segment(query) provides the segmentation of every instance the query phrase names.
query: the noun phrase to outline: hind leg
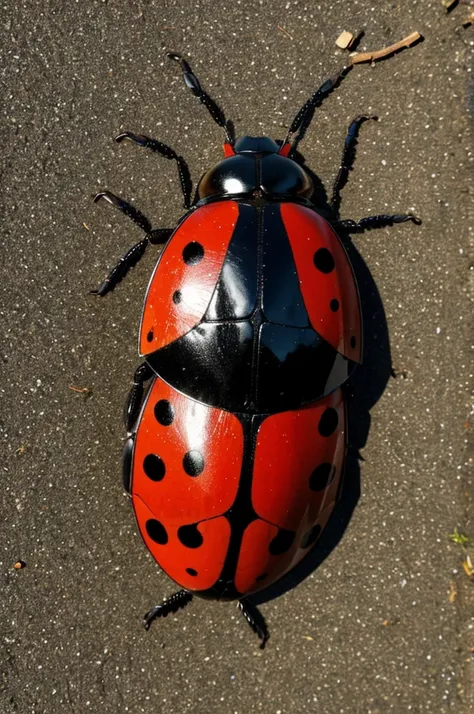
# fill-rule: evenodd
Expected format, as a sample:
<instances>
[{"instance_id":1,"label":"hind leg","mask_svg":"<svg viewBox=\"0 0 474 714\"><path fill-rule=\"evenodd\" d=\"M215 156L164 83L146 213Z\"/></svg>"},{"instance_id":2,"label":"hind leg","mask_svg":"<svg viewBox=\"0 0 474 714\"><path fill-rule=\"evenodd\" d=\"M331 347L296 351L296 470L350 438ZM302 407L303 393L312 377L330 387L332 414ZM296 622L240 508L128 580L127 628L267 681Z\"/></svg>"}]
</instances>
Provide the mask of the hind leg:
<instances>
[{"instance_id":1,"label":"hind leg","mask_svg":"<svg viewBox=\"0 0 474 714\"><path fill-rule=\"evenodd\" d=\"M250 603L247 599L239 600L239 608L252 629L257 635L261 641L260 645L260 649L264 649L269 637L269 632L264 618L256 606Z\"/></svg>"},{"instance_id":2,"label":"hind leg","mask_svg":"<svg viewBox=\"0 0 474 714\"><path fill-rule=\"evenodd\" d=\"M167 614L174 613L183 608L193 599L193 594L185 590L180 590L164 601L161 604L154 607L144 615L144 626L147 631L150 627L152 622L156 619L162 617L167 617Z\"/></svg>"}]
</instances>

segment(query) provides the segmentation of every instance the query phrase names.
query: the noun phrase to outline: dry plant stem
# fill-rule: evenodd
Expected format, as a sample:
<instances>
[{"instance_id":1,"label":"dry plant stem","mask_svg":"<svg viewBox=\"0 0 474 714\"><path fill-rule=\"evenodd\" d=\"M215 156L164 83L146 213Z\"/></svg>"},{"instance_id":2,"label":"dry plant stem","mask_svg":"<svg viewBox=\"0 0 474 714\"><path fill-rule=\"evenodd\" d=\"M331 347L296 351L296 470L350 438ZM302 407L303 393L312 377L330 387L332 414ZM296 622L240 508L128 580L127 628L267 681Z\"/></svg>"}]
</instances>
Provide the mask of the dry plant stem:
<instances>
[{"instance_id":1,"label":"dry plant stem","mask_svg":"<svg viewBox=\"0 0 474 714\"><path fill-rule=\"evenodd\" d=\"M78 393L85 394L89 392L89 388L85 387L82 388L71 385L69 385L69 389L73 391Z\"/></svg>"},{"instance_id":2,"label":"dry plant stem","mask_svg":"<svg viewBox=\"0 0 474 714\"><path fill-rule=\"evenodd\" d=\"M414 32L409 35L400 41L380 50L372 52L360 53L353 56L350 60L351 65L365 62L370 62L387 57L395 53L401 49L409 47L422 38L421 34L417 32Z\"/></svg>"}]
</instances>

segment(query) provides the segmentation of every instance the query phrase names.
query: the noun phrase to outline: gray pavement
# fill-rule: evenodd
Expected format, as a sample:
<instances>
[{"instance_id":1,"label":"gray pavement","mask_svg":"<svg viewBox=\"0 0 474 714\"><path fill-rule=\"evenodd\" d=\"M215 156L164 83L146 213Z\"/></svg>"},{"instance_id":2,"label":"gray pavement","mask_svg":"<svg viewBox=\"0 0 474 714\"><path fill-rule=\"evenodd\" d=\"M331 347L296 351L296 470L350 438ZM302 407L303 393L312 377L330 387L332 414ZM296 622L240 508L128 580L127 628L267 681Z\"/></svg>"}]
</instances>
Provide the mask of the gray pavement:
<instances>
[{"instance_id":1,"label":"gray pavement","mask_svg":"<svg viewBox=\"0 0 474 714\"><path fill-rule=\"evenodd\" d=\"M74 2L5 0L0 23L2 54L2 195L3 203L1 295L2 345L1 413L2 469L0 540L0 626L1 714L124 713L328 714L443 713L466 714L474 709L474 586L461 565L467 553L447 537L456 528L474 539L472 476L466 444L472 430L470 357L469 234L474 215L469 210L473 81L469 77L474 31L458 29L469 9L462 4L447 16L439 0L388 2L312 2L293 0ZM393 365L399 376L382 383L370 406L370 424L360 468L361 495L341 540L309 578L261 605L273 635L263 654L233 605L195 601L187 610L143 632L141 615L174 588L144 549L121 484L122 407L138 357L137 336L143 296L157 253L152 249L120 288L101 302L88 295L119 256L139 238L139 231L108 206L93 206L89 196L101 187L133 200L159 226L173 226L182 211L175 166L135 147L115 145L112 138L125 128L164 140L187 157L194 179L221 156L222 133L184 87L176 66L163 59L164 49L181 51L242 133L282 136L295 112L313 89L342 66L347 57L334 43L341 30L366 30L360 48L377 49L418 29L426 42L381 63L357 67L317 113L301 149L308 164L329 187L337 169L347 124L357 113L377 113L381 121L363 126L355 169L343 194L343 217L359 218L371 213L412 210L423 218L423 226L402 225L353 239L377 286L385 311ZM373 336L365 381L377 374L377 335ZM21 558L27 567L15 571L13 564Z\"/></svg>"}]
</instances>

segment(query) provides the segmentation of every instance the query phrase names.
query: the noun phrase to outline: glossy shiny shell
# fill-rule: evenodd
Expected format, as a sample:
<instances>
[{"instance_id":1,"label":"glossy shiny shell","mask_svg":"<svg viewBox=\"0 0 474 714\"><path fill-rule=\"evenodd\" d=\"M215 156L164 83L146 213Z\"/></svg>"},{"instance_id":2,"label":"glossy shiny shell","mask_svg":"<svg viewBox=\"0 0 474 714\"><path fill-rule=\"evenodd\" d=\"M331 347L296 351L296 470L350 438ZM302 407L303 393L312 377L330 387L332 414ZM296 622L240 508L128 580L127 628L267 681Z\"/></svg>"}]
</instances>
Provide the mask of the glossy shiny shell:
<instances>
[{"instance_id":1,"label":"glossy shiny shell","mask_svg":"<svg viewBox=\"0 0 474 714\"><path fill-rule=\"evenodd\" d=\"M295 409L324 397L344 382L360 359L361 343L359 299L351 267L343 246L329 224L312 209L293 203L271 203L257 204L229 200L207 204L192 212L177 229L163 252L151 281L145 303L140 337L141 351L154 371L176 389L201 402L229 411L262 414ZM269 155L270 159L288 161L283 156Z\"/></svg>"},{"instance_id":2,"label":"glossy shiny shell","mask_svg":"<svg viewBox=\"0 0 474 714\"><path fill-rule=\"evenodd\" d=\"M132 499L140 531L148 548L160 565L174 580L187 589L207 589L215 584L222 569L230 541L230 525L224 515L234 503L239 486L243 454L243 429L236 416L195 402L182 396L157 378L151 387L137 427L132 465Z\"/></svg>"},{"instance_id":3,"label":"glossy shiny shell","mask_svg":"<svg viewBox=\"0 0 474 714\"><path fill-rule=\"evenodd\" d=\"M313 210L297 204L285 203L281 205L281 216L291 244L305 304L313 328L340 353L353 361L360 363L362 346L361 337L361 322L359 296L352 268L345 250L336 234L327 221Z\"/></svg>"},{"instance_id":4,"label":"glossy shiny shell","mask_svg":"<svg viewBox=\"0 0 474 714\"><path fill-rule=\"evenodd\" d=\"M181 586L205 597L233 599L268 586L299 561L317 541L337 501L341 484L345 451L345 405L341 389L310 407L265 417L233 414L197 403L172 389L159 378L154 378L135 430L135 442L131 462L131 489L134 508L141 533L149 550L166 573Z\"/></svg>"},{"instance_id":5,"label":"glossy shiny shell","mask_svg":"<svg viewBox=\"0 0 474 714\"><path fill-rule=\"evenodd\" d=\"M273 153L244 153L231 154L226 158L206 172L198 184L197 193L200 200L211 197L220 198L235 197L250 199L257 194L270 197L274 200L280 196L288 198L310 198L313 193L314 187L311 179L303 167L294 161L281 154ZM262 142L266 139L255 139L251 141Z\"/></svg>"},{"instance_id":6,"label":"glossy shiny shell","mask_svg":"<svg viewBox=\"0 0 474 714\"><path fill-rule=\"evenodd\" d=\"M147 355L174 341L186 333L200 321L206 311L213 294L239 214L238 206L234 201L204 206L189 214L173 234L172 238L164 248L148 286L140 330L140 355Z\"/></svg>"}]
</instances>

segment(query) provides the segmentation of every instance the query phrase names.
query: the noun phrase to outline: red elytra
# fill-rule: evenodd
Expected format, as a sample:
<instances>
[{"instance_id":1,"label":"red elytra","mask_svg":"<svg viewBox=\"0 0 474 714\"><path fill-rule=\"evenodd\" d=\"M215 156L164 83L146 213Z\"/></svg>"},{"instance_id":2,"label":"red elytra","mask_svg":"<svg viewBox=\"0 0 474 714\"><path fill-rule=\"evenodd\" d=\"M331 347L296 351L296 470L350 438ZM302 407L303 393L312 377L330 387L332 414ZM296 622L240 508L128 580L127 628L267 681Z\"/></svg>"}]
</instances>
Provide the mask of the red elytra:
<instances>
[{"instance_id":1,"label":"red elytra","mask_svg":"<svg viewBox=\"0 0 474 714\"><path fill-rule=\"evenodd\" d=\"M233 200L204 205L189 215L176 230L161 255L148 286L140 331L140 353L145 357L184 335L201 321L208 307L215 289L239 215L239 204ZM352 269L345 250L331 226L312 209L292 203L283 203L281 207L281 216L292 252L301 287L302 295L312 327L341 354L355 362L361 362L361 323L358 293ZM186 249L198 245L203 251L186 262Z\"/></svg>"},{"instance_id":2,"label":"red elytra","mask_svg":"<svg viewBox=\"0 0 474 714\"><path fill-rule=\"evenodd\" d=\"M238 205L233 202L210 204L190 213L174 233L173 238L163 250L148 287L140 330L140 355L147 355L172 342L186 333L200 321L207 308L215 288L226 254L238 216ZM202 247L204 258L198 262L196 256L186 260L186 247L197 245Z\"/></svg>"},{"instance_id":3,"label":"red elytra","mask_svg":"<svg viewBox=\"0 0 474 714\"><path fill-rule=\"evenodd\" d=\"M345 250L336 234L327 221L308 207L287 203L281 206L282 218L292 247L305 304L314 329L339 352L348 358L359 363L361 359L361 322L358 292L352 268ZM315 262L319 269L315 280Z\"/></svg>"},{"instance_id":4,"label":"red elytra","mask_svg":"<svg viewBox=\"0 0 474 714\"><path fill-rule=\"evenodd\" d=\"M218 594L225 599L258 591L272 583L301 560L318 538L337 500L341 485L345 448L345 405L341 389L301 410L280 413L256 419L234 414L200 404L176 391L157 377L150 388L137 426L132 465L132 499L140 531L148 548L165 572L182 587L205 596L211 596L225 567L231 587Z\"/></svg>"}]
</instances>

